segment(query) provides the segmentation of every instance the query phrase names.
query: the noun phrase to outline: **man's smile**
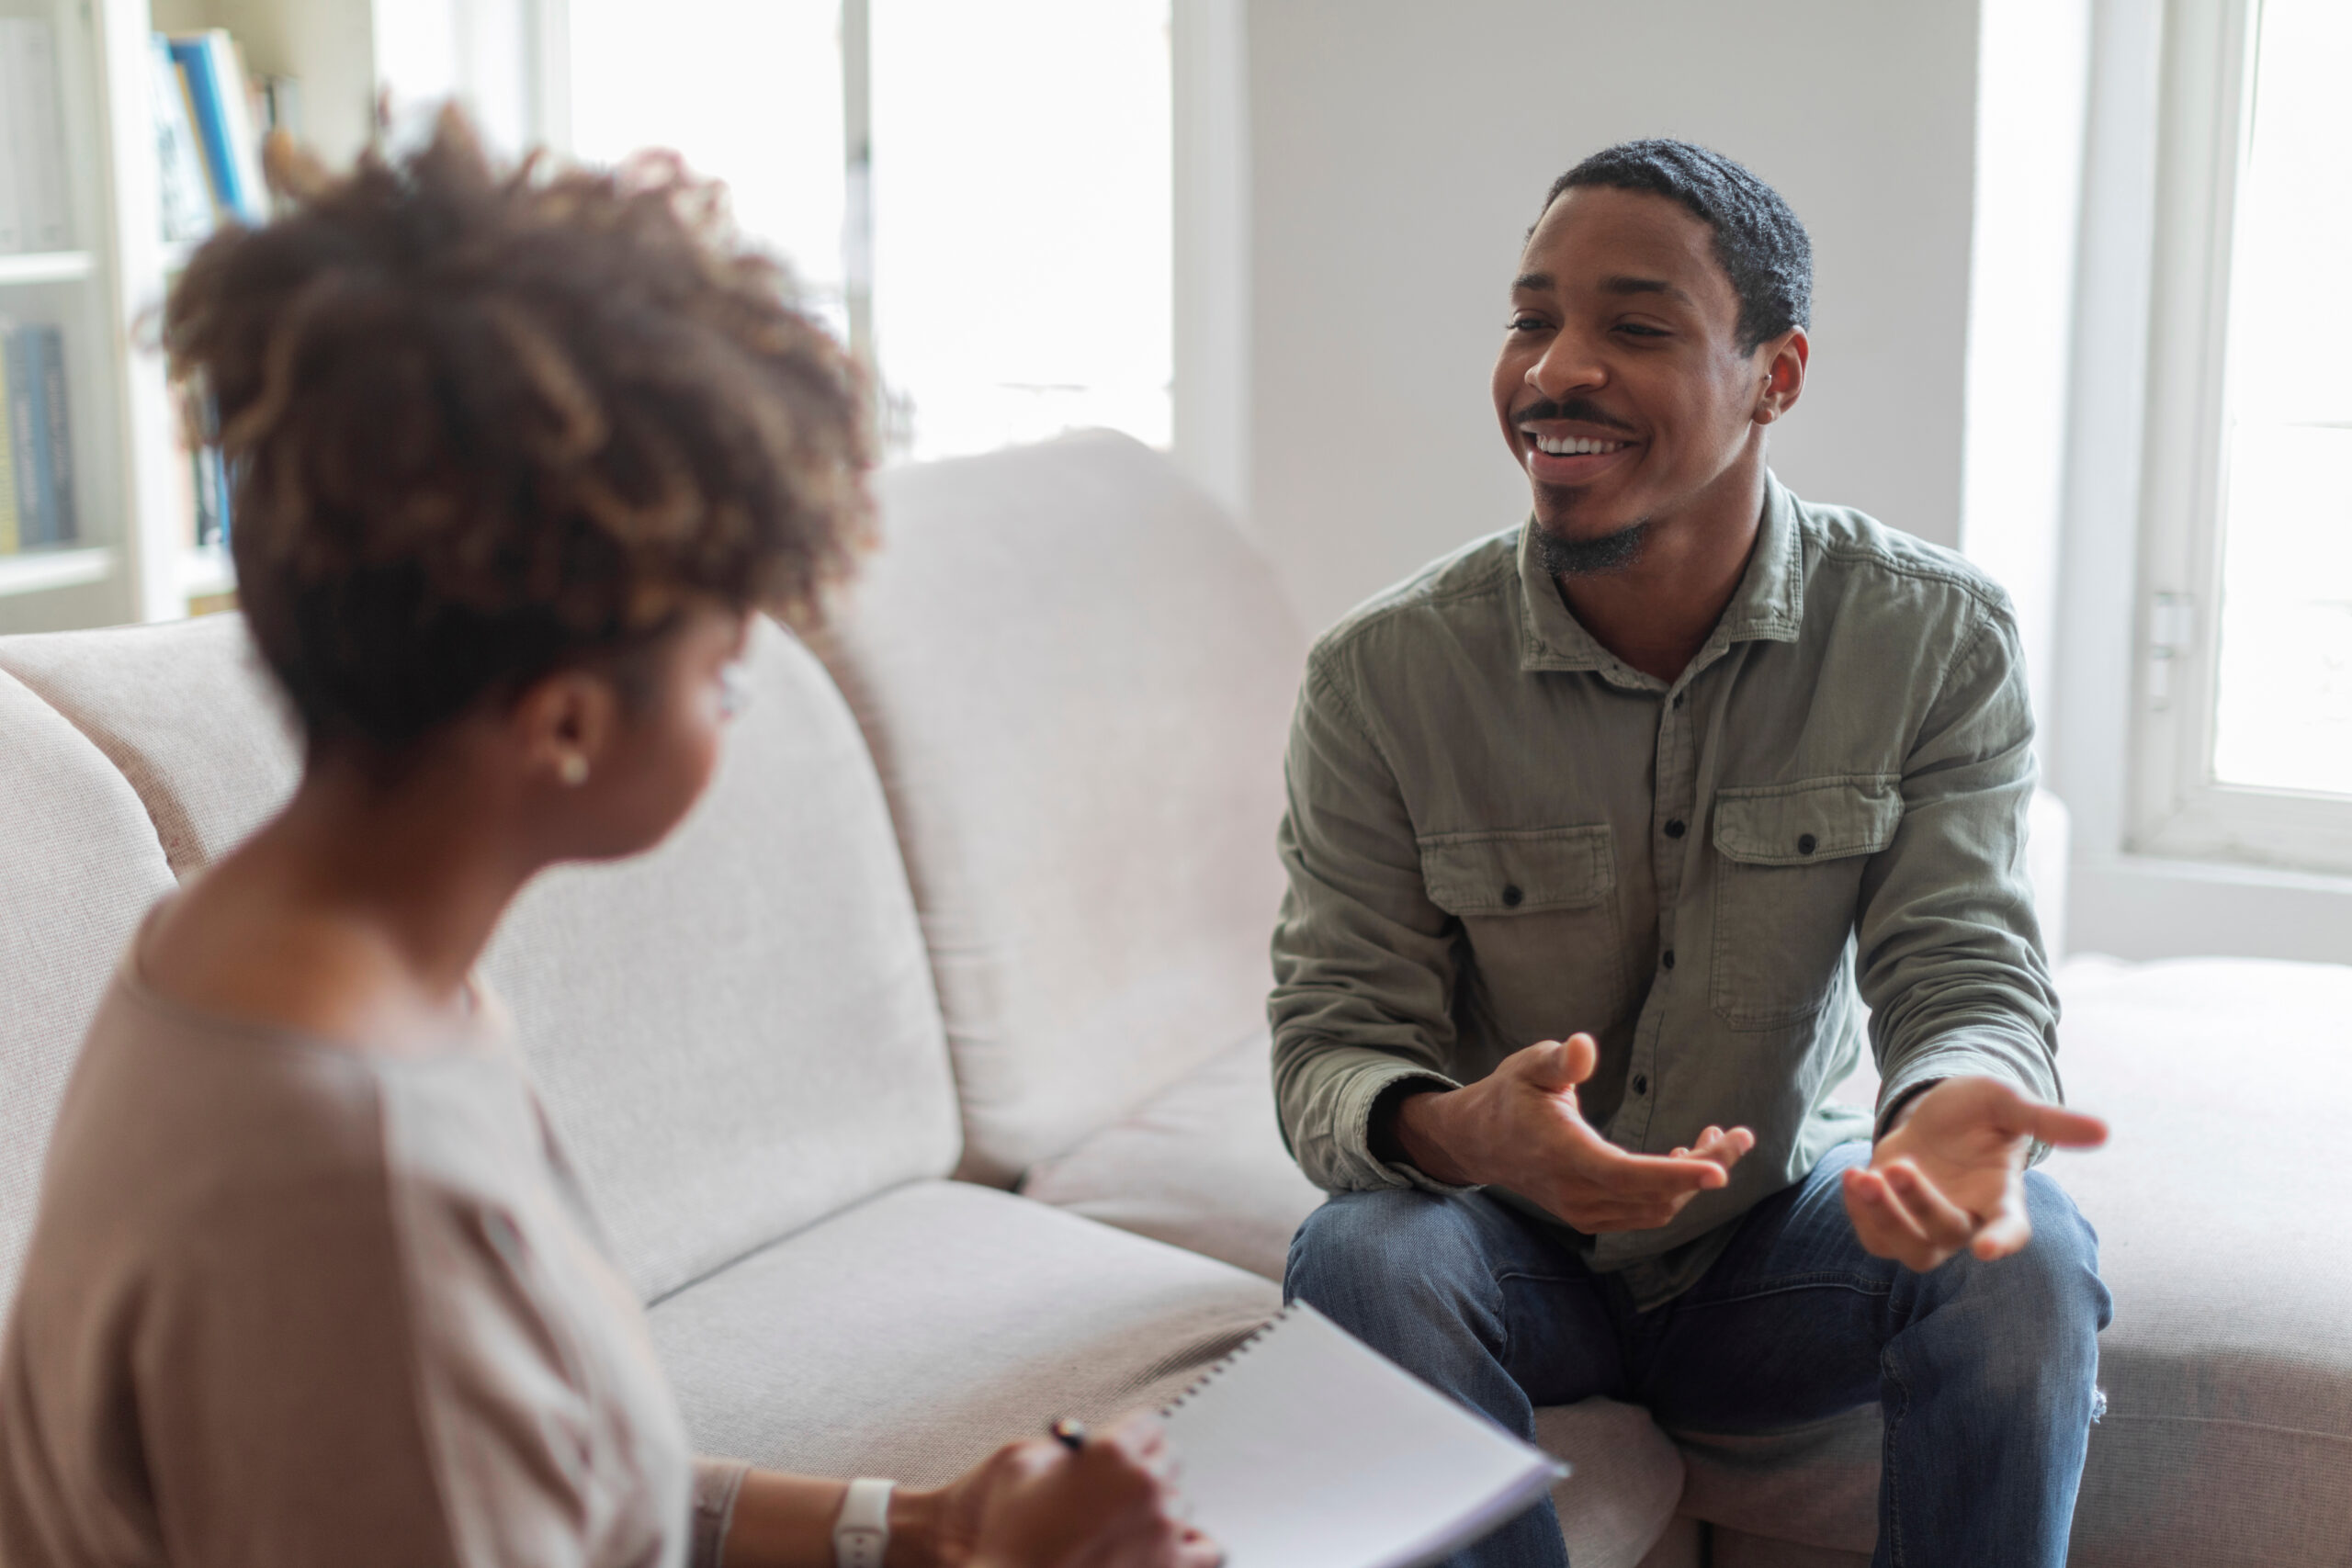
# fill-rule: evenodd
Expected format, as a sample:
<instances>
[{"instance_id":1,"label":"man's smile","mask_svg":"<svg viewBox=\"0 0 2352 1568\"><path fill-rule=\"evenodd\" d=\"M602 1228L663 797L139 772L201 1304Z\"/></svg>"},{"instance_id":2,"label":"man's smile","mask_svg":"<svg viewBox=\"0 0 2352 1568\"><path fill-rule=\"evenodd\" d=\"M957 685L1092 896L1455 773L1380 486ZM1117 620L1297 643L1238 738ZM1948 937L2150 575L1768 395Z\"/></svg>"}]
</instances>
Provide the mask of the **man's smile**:
<instances>
[{"instance_id":1,"label":"man's smile","mask_svg":"<svg viewBox=\"0 0 2352 1568\"><path fill-rule=\"evenodd\" d=\"M1600 430L1586 423L1546 420L1517 423L1523 462L1532 479L1540 483L1557 485L1583 484L1604 471L1630 461L1644 445L1621 432Z\"/></svg>"}]
</instances>

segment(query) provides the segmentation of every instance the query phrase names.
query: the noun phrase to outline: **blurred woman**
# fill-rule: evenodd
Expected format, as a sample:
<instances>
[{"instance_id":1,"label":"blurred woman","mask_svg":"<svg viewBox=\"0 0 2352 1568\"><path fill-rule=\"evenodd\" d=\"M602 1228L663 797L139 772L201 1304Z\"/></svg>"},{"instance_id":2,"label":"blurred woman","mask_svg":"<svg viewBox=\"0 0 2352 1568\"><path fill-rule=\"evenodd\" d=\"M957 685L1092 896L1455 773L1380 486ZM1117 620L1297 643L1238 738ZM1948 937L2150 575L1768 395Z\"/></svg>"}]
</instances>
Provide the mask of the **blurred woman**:
<instances>
[{"instance_id":1,"label":"blurred woman","mask_svg":"<svg viewBox=\"0 0 2352 1568\"><path fill-rule=\"evenodd\" d=\"M305 772L284 813L146 918L93 1025L54 1134L36 1232L0 1359L0 1562L41 1565L832 1564L845 1484L694 1459L631 1292L600 1249L476 963L517 891L549 864L642 852L678 824L713 773L752 615L807 618L850 565L869 519L857 378L830 337L791 306L778 268L733 244L718 195L670 164L494 174L461 118L445 115L430 145L396 164L373 152L341 178L273 148L287 215L211 241L186 270L165 316L173 372L210 397L239 485L233 549L250 631L305 732ZM891 1568L1205 1568L1218 1554L1172 1518L1155 1423L1137 1418L1087 1441L1015 1444L944 1489L899 1492L845 1554Z\"/></svg>"}]
</instances>

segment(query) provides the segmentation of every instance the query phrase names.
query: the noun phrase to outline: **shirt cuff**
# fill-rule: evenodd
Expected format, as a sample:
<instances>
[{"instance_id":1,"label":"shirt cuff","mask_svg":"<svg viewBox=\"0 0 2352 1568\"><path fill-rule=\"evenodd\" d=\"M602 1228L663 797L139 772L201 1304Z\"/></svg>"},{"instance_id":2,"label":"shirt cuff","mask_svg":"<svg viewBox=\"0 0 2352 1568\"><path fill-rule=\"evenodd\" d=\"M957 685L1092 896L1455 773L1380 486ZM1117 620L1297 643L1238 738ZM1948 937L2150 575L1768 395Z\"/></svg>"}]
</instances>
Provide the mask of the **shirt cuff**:
<instances>
[{"instance_id":1,"label":"shirt cuff","mask_svg":"<svg viewBox=\"0 0 2352 1568\"><path fill-rule=\"evenodd\" d=\"M694 1464L692 1529L689 1562L692 1568L718 1568L742 1483L751 1467L746 1461L697 1457Z\"/></svg>"},{"instance_id":2,"label":"shirt cuff","mask_svg":"<svg viewBox=\"0 0 2352 1568\"><path fill-rule=\"evenodd\" d=\"M1372 1135L1372 1118L1384 1096L1404 1085L1421 1085L1432 1091L1443 1091L1461 1087L1451 1079L1429 1070L1400 1063L1387 1068L1366 1068L1349 1088L1346 1119L1351 1153L1358 1156L1363 1166L1385 1178L1381 1185L1410 1188L1452 1196L1476 1190L1477 1187L1445 1183L1429 1176L1406 1160L1383 1160L1374 1150Z\"/></svg>"},{"instance_id":3,"label":"shirt cuff","mask_svg":"<svg viewBox=\"0 0 2352 1568\"><path fill-rule=\"evenodd\" d=\"M2007 1083L2030 1098L2055 1099L2054 1085L2035 1082L2012 1058L2008 1041L1981 1042L1957 1035L1945 1037L1907 1055L1882 1081L1873 1124L1873 1143L1887 1134L1890 1121L1905 1103L1941 1080L1965 1077L1992 1077ZM2038 1164L2051 1153L2049 1145L2035 1141L2029 1155L2029 1165Z\"/></svg>"}]
</instances>

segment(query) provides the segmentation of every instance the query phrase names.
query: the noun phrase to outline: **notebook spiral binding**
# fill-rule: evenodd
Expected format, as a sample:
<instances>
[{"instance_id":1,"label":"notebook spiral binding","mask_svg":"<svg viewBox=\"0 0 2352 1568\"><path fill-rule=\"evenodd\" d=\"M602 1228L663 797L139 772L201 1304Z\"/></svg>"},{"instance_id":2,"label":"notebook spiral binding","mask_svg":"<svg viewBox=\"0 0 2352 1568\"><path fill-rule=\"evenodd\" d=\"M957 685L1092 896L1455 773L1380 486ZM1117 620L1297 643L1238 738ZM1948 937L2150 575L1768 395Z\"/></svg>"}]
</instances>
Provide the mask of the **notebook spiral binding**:
<instances>
[{"instance_id":1,"label":"notebook spiral binding","mask_svg":"<svg viewBox=\"0 0 2352 1568\"><path fill-rule=\"evenodd\" d=\"M1293 1315L1295 1303L1283 1306L1276 1314L1248 1336L1231 1351L1206 1369L1159 1409L1163 1417L1170 1416L1201 1393Z\"/></svg>"}]
</instances>

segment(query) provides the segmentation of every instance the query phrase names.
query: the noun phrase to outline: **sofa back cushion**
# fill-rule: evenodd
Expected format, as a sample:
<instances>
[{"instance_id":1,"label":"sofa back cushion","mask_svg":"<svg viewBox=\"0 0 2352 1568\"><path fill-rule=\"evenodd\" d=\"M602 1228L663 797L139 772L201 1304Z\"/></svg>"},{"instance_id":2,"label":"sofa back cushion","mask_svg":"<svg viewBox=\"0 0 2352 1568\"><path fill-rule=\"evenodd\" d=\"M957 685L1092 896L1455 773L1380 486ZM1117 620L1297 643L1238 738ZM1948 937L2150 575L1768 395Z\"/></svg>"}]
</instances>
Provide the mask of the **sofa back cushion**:
<instances>
[{"instance_id":1,"label":"sofa back cushion","mask_svg":"<svg viewBox=\"0 0 2352 1568\"><path fill-rule=\"evenodd\" d=\"M95 1010L140 918L174 883L146 812L125 780L82 734L21 684L0 672L0 1318L5 1318L35 1216L43 1154L61 1095Z\"/></svg>"},{"instance_id":2,"label":"sofa back cushion","mask_svg":"<svg viewBox=\"0 0 2352 1568\"><path fill-rule=\"evenodd\" d=\"M633 1282L650 1299L889 1185L947 1172L958 1156L954 1091L921 936L879 784L850 714L816 660L787 634L761 621L749 660L753 703L734 729L713 789L667 843L633 862L556 869L530 886L507 916L484 967L514 1014L541 1093ZM0 640L0 668L17 669L119 764L176 849L174 866L184 877L219 855L278 806L297 778L296 749L235 616L168 626Z\"/></svg>"},{"instance_id":3,"label":"sofa back cushion","mask_svg":"<svg viewBox=\"0 0 2352 1568\"><path fill-rule=\"evenodd\" d=\"M1281 753L1306 643L1268 566L1221 512L1159 456L1124 437L1096 433L1006 453L895 470L880 479L884 543L820 649L858 714L888 789L929 942L963 1100L966 1178L1001 1183L1120 1115L1208 1057L1262 1030L1269 937L1283 886L1273 841L1282 808Z\"/></svg>"}]
</instances>

